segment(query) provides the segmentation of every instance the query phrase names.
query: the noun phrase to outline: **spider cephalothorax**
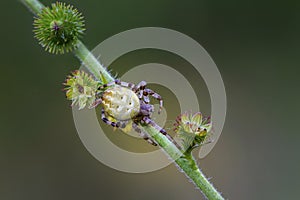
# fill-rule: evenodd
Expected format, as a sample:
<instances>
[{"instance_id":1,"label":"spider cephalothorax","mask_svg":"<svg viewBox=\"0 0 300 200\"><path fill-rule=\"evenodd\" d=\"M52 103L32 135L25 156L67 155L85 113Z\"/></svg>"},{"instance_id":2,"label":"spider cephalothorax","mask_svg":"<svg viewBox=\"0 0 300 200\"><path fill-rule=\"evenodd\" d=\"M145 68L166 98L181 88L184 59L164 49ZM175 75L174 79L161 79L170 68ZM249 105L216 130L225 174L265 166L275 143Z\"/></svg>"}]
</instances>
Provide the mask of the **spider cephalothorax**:
<instances>
[{"instance_id":1,"label":"spider cephalothorax","mask_svg":"<svg viewBox=\"0 0 300 200\"><path fill-rule=\"evenodd\" d=\"M157 145L151 138L138 127L139 123L143 124L147 124L152 126L167 137L171 141L175 144L177 143L167 134L165 130L152 121L150 117L154 110L154 106L150 104L149 96L151 96L159 101L160 107L158 113L160 113L162 108L163 102L161 96L150 89L146 88L146 83L144 80L135 86L134 84L125 82L118 80L114 80L116 81L106 84L102 85L99 89L100 89L99 96L95 102L94 106L101 104L102 106L101 118L105 123L118 128L124 128L131 120L133 129L137 132L146 140L153 145Z\"/></svg>"}]
</instances>

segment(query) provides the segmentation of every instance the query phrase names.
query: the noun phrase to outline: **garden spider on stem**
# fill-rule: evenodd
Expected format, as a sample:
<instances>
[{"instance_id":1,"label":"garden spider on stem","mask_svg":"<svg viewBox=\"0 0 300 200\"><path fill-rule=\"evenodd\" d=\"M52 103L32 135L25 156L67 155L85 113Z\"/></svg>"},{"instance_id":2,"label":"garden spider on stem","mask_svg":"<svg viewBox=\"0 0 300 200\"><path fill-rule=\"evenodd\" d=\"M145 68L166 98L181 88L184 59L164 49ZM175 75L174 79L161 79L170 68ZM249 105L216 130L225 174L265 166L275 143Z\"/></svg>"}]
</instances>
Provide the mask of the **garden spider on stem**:
<instances>
[{"instance_id":1,"label":"garden spider on stem","mask_svg":"<svg viewBox=\"0 0 300 200\"><path fill-rule=\"evenodd\" d=\"M150 125L156 129L161 133L166 136L169 140L179 148L181 148L172 137L162 128L153 121L150 116L154 111L154 106L150 102L149 96L151 96L159 101L159 108L158 113L160 113L162 109L163 103L162 97L149 88L146 88L147 83L145 81L141 81L136 87L134 84L125 82L119 80L115 80L115 81L105 84L99 87L99 91L98 96L92 107L95 107L100 104L102 105L101 114L101 119L107 124L117 128L124 128L132 120L132 127L142 138L146 140L151 144L157 146L156 142L151 139L148 134L138 127L138 124L145 124ZM108 117L112 118L115 120L111 122Z\"/></svg>"}]
</instances>

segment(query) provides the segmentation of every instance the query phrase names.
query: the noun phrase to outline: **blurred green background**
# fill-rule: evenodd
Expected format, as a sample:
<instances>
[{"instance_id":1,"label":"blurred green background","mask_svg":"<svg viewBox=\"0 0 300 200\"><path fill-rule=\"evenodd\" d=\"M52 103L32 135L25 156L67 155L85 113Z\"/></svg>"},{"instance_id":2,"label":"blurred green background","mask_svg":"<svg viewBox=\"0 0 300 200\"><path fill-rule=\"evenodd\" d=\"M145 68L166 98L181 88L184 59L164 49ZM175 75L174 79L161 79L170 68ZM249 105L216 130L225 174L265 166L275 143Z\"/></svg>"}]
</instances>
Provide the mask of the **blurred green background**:
<instances>
[{"instance_id":1,"label":"blurred green background","mask_svg":"<svg viewBox=\"0 0 300 200\"><path fill-rule=\"evenodd\" d=\"M85 14L87 29L83 42L91 49L110 36L129 29L148 26L163 27L179 31L198 41L209 53L219 68L225 84L228 101L227 117L222 135L212 152L205 158L199 161L201 168L227 199L299 199L298 190L300 185L299 126L299 69L300 1L215 1L174 1L169 0L137 1L89 1L66 1L71 3ZM61 90L65 76L72 70L76 69L81 65L72 54L55 56L44 52L33 37L32 30L32 15L18 0L0 1L2 22L1 33L1 72L0 85L3 90L0 100L0 200L71 199L122 199L126 200L149 199L204 199L201 194L174 165L148 174L128 174L110 169L92 157L80 141L74 126L71 109ZM122 57L113 64L114 70L122 72L122 64L127 69L138 64L161 61L172 66L184 66L183 61L173 56L165 57L163 52L151 52L150 59L146 52L140 51ZM209 97L204 98L204 112L209 113ZM123 145L130 144L130 149L134 150L134 143L125 138ZM121 136L114 139L122 144ZM51 1L41 1L47 5ZM141 139L138 143L145 144ZM204 88L204 94L208 95Z\"/></svg>"}]
</instances>

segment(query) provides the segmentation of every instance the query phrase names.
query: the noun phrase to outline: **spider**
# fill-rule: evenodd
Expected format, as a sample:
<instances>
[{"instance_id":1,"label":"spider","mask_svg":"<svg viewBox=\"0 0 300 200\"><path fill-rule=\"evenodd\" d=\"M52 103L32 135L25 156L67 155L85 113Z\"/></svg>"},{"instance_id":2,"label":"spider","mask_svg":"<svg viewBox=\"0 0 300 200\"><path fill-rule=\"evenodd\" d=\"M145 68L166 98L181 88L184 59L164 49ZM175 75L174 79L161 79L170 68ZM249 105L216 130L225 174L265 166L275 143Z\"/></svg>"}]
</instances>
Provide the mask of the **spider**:
<instances>
[{"instance_id":1,"label":"spider","mask_svg":"<svg viewBox=\"0 0 300 200\"><path fill-rule=\"evenodd\" d=\"M143 132L138 126L139 123L151 125L153 127L168 138L171 142L178 146L171 136L167 134L167 132L153 121L150 116L154 111L154 106L150 104L149 96L151 96L159 101L159 108L158 113L160 113L162 109L163 103L162 97L149 88L146 88L147 83L145 81L141 81L138 85L136 85L118 80L105 84L99 87L100 92L97 94L99 95L93 106L94 107L102 103L101 118L103 122L114 127L119 128L124 128L132 120L132 128L144 139L148 141L151 145L157 146L157 143L150 138L147 133ZM111 117L113 121L109 120Z\"/></svg>"}]
</instances>

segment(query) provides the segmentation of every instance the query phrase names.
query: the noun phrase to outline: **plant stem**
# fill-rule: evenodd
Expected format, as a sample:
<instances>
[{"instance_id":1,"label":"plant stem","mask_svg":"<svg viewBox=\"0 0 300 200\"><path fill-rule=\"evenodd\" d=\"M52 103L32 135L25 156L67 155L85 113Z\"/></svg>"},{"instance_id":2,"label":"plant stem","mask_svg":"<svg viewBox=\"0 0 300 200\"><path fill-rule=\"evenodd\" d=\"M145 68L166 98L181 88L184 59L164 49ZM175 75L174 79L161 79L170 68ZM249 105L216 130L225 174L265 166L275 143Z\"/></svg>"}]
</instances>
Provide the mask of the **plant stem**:
<instances>
[{"instance_id":1,"label":"plant stem","mask_svg":"<svg viewBox=\"0 0 300 200\"><path fill-rule=\"evenodd\" d=\"M193 180L193 181L207 198L210 200L224 200L224 199L221 195L208 180L202 172L198 167L195 160L191 154L186 157L181 157L175 161L180 168L184 171L189 178Z\"/></svg>"},{"instance_id":2,"label":"plant stem","mask_svg":"<svg viewBox=\"0 0 300 200\"><path fill-rule=\"evenodd\" d=\"M33 12L36 16L44 7L44 5L38 1L36 0L20 0Z\"/></svg>"},{"instance_id":3,"label":"plant stem","mask_svg":"<svg viewBox=\"0 0 300 200\"><path fill-rule=\"evenodd\" d=\"M175 145L164 136L151 126L146 126L142 128L160 145L171 158L175 161L179 168L183 170L184 172L194 183L202 192L209 200L224 200L224 199L221 195L208 180L198 167L195 160L192 155L191 152L183 154L182 153Z\"/></svg>"},{"instance_id":4,"label":"plant stem","mask_svg":"<svg viewBox=\"0 0 300 200\"><path fill-rule=\"evenodd\" d=\"M206 178L197 165L194 158L191 154L184 154L170 141L162 134L157 130L151 126L141 126L160 146L177 164L183 171L196 185L203 193L209 200L222 200L224 199L221 195ZM108 82L115 80L98 61L94 56L85 46L80 40L78 43L78 48L74 52L74 53L94 76L101 81L101 73ZM44 6L37 0L20 0L36 15L40 12Z\"/></svg>"},{"instance_id":5,"label":"plant stem","mask_svg":"<svg viewBox=\"0 0 300 200\"><path fill-rule=\"evenodd\" d=\"M77 49L75 49L74 53L82 62L90 72L91 73L99 80L101 80L101 78L100 71L102 74L108 82L110 82L114 81L114 78L108 73L103 65L101 65L95 57L85 46L80 40L78 43Z\"/></svg>"},{"instance_id":6,"label":"plant stem","mask_svg":"<svg viewBox=\"0 0 300 200\"><path fill-rule=\"evenodd\" d=\"M82 62L90 72L91 73L99 80L101 80L100 72L101 72L108 82L112 82L114 79L98 61L94 56L85 46L81 41L78 41L77 48L74 52L74 53ZM44 7L45 6L38 1L38 0L22 0L22 1L36 16Z\"/></svg>"},{"instance_id":7,"label":"plant stem","mask_svg":"<svg viewBox=\"0 0 300 200\"><path fill-rule=\"evenodd\" d=\"M174 161L183 156L183 153L177 148L175 144L174 144L162 134L156 129L151 126L144 126L140 127L142 128L157 142Z\"/></svg>"}]
</instances>

